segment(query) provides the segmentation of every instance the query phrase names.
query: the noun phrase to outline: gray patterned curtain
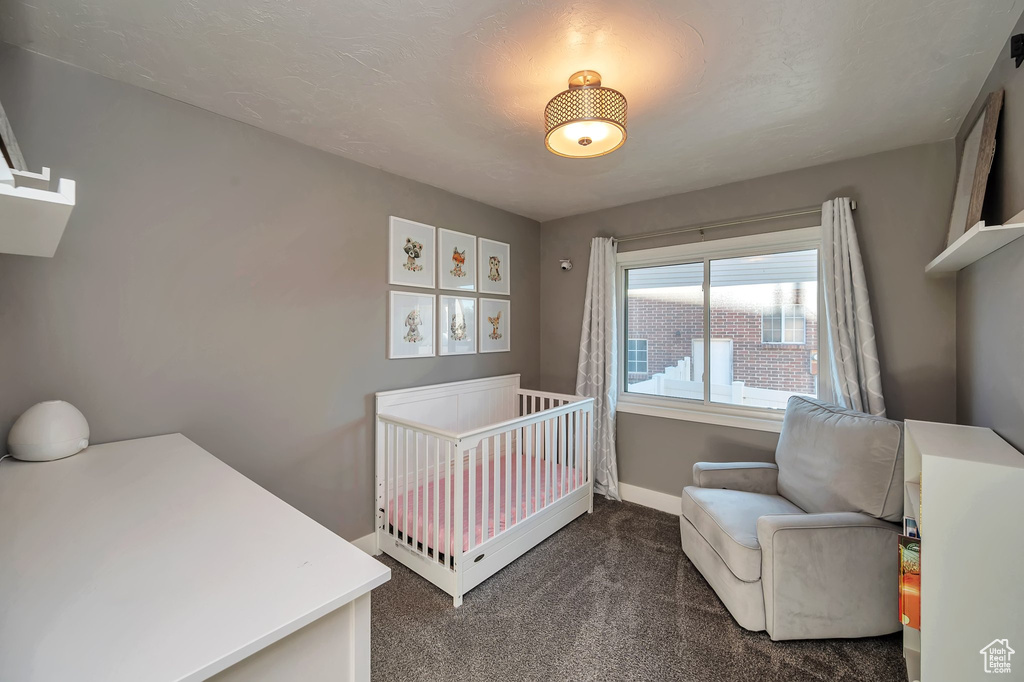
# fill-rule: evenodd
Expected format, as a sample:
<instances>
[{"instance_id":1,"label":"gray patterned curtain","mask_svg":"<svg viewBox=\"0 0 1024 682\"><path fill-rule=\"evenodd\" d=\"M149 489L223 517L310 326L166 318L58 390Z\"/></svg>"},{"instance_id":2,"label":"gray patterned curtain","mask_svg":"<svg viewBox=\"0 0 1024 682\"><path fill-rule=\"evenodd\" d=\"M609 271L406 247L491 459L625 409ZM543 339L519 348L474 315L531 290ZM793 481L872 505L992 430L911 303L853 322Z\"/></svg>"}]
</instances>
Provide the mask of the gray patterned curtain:
<instances>
[{"instance_id":1,"label":"gray patterned curtain","mask_svg":"<svg viewBox=\"0 0 1024 682\"><path fill-rule=\"evenodd\" d=\"M615 442L615 413L617 397L617 340L615 294L616 250L614 239L597 237L592 240L576 386L577 395L594 398L594 445L593 449L595 490L612 499L621 500L618 488L617 464Z\"/></svg>"},{"instance_id":2,"label":"gray patterned curtain","mask_svg":"<svg viewBox=\"0 0 1024 682\"><path fill-rule=\"evenodd\" d=\"M849 198L838 198L822 203L824 292L830 348L830 376L834 402L844 407L878 416L885 416L878 356L866 281Z\"/></svg>"}]
</instances>

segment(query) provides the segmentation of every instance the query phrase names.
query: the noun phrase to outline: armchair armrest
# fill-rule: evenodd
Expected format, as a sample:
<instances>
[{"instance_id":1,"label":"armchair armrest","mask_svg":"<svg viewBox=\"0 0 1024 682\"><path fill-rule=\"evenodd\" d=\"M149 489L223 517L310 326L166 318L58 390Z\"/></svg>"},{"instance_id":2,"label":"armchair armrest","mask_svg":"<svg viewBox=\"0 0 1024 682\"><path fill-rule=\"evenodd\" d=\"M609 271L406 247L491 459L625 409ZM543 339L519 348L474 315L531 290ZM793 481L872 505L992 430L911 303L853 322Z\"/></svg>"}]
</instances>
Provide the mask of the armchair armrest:
<instances>
[{"instance_id":1,"label":"armchair armrest","mask_svg":"<svg viewBox=\"0 0 1024 682\"><path fill-rule=\"evenodd\" d=\"M766 515L757 520L757 535L762 554L761 576L765 603L766 627L773 640L815 638L845 638L884 635L898 630L898 526L857 512L812 514Z\"/></svg>"},{"instance_id":2,"label":"armchair armrest","mask_svg":"<svg viewBox=\"0 0 1024 682\"><path fill-rule=\"evenodd\" d=\"M693 480L695 486L703 488L721 488L739 491L769 494L777 494L778 466L773 463L751 462L733 462L725 463L697 462L693 468Z\"/></svg>"}]
</instances>

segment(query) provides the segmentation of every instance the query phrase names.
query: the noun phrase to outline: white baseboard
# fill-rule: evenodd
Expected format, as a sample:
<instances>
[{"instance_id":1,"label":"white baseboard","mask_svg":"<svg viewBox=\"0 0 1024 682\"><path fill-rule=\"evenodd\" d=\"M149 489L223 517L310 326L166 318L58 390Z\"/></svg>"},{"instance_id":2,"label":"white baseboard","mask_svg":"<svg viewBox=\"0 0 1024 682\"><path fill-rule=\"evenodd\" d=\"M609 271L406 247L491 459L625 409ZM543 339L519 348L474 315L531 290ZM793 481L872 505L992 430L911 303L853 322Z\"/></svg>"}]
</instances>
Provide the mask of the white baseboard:
<instances>
[{"instance_id":1,"label":"white baseboard","mask_svg":"<svg viewBox=\"0 0 1024 682\"><path fill-rule=\"evenodd\" d=\"M373 555L376 549L375 540L375 533L371 533L349 542L367 554Z\"/></svg>"},{"instance_id":2,"label":"white baseboard","mask_svg":"<svg viewBox=\"0 0 1024 682\"><path fill-rule=\"evenodd\" d=\"M677 516L681 514L681 497L619 482L619 492L623 500L658 510Z\"/></svg>"}]
</instances>

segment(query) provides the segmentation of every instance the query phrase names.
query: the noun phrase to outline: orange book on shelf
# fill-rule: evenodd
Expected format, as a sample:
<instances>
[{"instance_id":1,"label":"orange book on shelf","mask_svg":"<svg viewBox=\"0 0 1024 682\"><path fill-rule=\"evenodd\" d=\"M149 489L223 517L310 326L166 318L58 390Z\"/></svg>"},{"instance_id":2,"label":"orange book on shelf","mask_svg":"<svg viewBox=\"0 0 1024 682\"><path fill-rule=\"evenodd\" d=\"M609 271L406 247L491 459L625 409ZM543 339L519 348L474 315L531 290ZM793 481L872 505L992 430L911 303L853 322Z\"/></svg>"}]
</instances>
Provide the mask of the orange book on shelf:
<instances>
[{"instance_id":1,"label":"orange book on shelf","mask_svg":"<svg viewBox=\"0 0 1024 682\"><path fill-rule=\"evenodd\" d=\"M899 610L900 620L903 625L920 630L920 562L921 542L920 538L914 538L901 535L899 539L900 564L899 587Z\"/></svg>"}]
</instances>

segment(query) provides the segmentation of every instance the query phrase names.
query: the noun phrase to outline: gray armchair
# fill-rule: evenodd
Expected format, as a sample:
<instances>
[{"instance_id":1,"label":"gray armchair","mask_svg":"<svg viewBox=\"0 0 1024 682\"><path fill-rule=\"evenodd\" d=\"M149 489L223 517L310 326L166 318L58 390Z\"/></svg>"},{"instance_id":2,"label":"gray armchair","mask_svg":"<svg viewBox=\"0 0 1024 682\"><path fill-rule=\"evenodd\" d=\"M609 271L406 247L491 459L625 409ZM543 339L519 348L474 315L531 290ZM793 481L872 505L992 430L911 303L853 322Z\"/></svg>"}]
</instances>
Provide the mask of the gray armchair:
<instances>
[{"instance_id":1,"label":"gray armchair","mask_svg":"<svg viewBox=\"0 0 1024 682\"><path fill-rule=\"evenodd\" d=\"M774 463L699 463L694 466L694 484L682 490L681 546L741 626L749 630L766 630L774 640L875 636L898 630L898 535L903 512L903 453L900 423L850 411L807 398L792 397L788 404Z\"/></svg>"}]
</instances>

